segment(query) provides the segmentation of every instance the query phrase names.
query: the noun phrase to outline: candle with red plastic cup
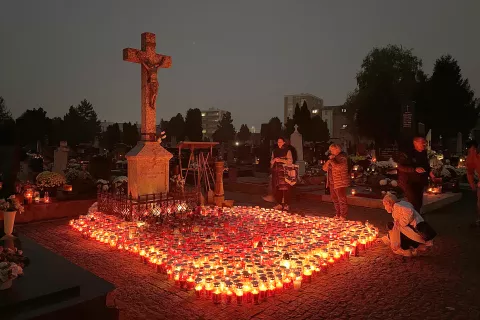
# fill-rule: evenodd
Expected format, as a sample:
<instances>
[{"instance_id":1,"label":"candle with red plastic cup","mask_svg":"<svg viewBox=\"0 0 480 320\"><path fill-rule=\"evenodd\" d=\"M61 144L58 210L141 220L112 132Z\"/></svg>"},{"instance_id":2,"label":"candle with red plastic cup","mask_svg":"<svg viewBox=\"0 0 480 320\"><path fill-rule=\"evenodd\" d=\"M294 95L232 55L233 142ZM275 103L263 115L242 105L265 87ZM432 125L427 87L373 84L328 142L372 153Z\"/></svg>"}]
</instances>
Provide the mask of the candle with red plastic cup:
<instances>
[{"instance_id":1,"label":"candle with red plastic cup","mask_svg":"<svg viewBox=\"0 0 480 320\"><path fill-rule=\"evenodd\" d=\"M259 285L258 281L253 281L252 284L252 289L253 303L255 304L259 304Z\"/></svg>"},{"instance_id":2,"label":"candle with red plastic cup","mask_svg":"<svg viewBox=\"0 0 480 320\"><path fill-rule=\"evenodd\" d=\"M213 302L216 304L220 304L221 302L221 296L220 283L218 282L216 282L212 285L214 286L213 293Z\"/></svg>"},{"instance_id":3,"label":"candle with red plastic cup","mask_svg":"<svg viewBox=\"0 0 480 320\"><path fill-rule=\"evenodd\" d=\"M230 281L226 281L225 284L226 288L225 289L225 300L227 304L231 304L232 300L233 293L232 288L232 282Z\"/></svg>"},{"instance_id":4,"label":"candle with red plastic cup","mask_svg":"<svg viewBox=\"0 0 480 320\"><path fill-rule=\"evenodd\" d=\"M237 304L240 305L243 303L243 285L242 283L238 283L236 287L235 292L236 296Z\"/></svg>"},{"instance_id":5,"label":"candle with red plastic cup","mask_svg":"<svg viewBox=\"0 0 480 320\"><path fill-rule=\"evenodd\" d=\"M203 288L203 279L199 278L198 277L195 281L195 289L196 297L199 298L202 296Z\"/></svg>"},{"instance_id":6,"label":"candle with red plastic cup","mask_svg":"<svg viewBox=\"0 0 480 320\"><path fill-rule=\"evenodd\" d=\"M207 299L211 299L212 297L212 292L214 288L213 285L212 278L207 278L205 282L205 294Z\"/></svg>"}]
</instances>

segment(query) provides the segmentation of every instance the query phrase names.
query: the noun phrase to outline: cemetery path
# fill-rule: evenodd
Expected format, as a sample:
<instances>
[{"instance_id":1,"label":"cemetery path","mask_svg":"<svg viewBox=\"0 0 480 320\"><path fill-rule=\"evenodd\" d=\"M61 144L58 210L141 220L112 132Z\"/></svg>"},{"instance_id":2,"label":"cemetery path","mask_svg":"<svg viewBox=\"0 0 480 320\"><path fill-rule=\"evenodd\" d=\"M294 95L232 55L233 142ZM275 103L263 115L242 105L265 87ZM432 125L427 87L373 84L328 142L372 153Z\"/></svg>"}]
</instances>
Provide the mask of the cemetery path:
<instances>
[{"instance_id":1,"label":"cemetery path","mask_svg":"<svg viewBox=\"0 0 480 320\"><path fill-rule=\"evenodd\" d=\"M480 229L471 228L469 224L474 218L475 203L472 195L466 193L462 201L428 214L427 219L439 234L431 251L413 259L405 259L395 255L385 246L379 243L357 257L338 264L298 290L285 292L259 305L215 305L210 301L196 300L194 293L182 291L163 275L155 273L153 269L143 264L135 257L124 252L119 252L94 241L82 239L79 234L68 227L67 220L34 223L18 227L19 231L78 265L114 284L117 288L109 297L107 303L120 308L120 319L478 319L480 315L480 238ZM380 210L352 207L349 214L349 219L368 220L379 227L383 233L385 223L390 220L388 214ZM306 214L333 215L332 204L304 201L295 205L294 210ZM236 200L236 204L267 205L251 195L237 194L227 194L227 198Z\"/></svg>"}]
</instances>

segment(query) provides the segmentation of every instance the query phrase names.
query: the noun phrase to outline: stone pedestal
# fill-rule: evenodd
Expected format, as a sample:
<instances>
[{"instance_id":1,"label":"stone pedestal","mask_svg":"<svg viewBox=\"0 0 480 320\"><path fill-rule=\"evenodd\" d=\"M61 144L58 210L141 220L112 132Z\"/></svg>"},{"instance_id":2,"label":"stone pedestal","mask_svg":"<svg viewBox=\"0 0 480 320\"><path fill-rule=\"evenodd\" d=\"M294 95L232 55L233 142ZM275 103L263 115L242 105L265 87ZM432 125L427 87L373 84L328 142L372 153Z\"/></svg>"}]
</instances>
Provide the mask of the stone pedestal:
<instances>
[{"instance_id":1,"label":"stone pedestal","mask_svg":"<svg viewBox=\"0 0 480 320\"><path fill-rule=\"evenodd\" d=\"M298 174L299 176L303 176L305 174L306 166L306 162L303 160L298 160L296 163L297 166L298 164Z\"/></svg>"},{"instance_id":2,"label":"stone pedestal","mask_svg":"<svg viewBox=\"0 0 480 320\"><path fill-rule=\"evenodd\" d=\"M214 199L215 205L221 207L225 201L224 193L223 180L224 166L224 162L222 161L217 161L219 162L215 162L215 195Z\"/></svg>"},{"instance_id":3,"label":"stone pedestal","mask_svg":"<svg viewBox=\"0 0 480 320\"><path fill-rule=\"evenodd\" d=\"M167 193L169 189L169 161L173 155L165 149L157 142L139 141L135 147L128 152L126 156L128 163L128 194L135 198L136 197L149 194L154 194Z\"/></svg>"}]
</instances>

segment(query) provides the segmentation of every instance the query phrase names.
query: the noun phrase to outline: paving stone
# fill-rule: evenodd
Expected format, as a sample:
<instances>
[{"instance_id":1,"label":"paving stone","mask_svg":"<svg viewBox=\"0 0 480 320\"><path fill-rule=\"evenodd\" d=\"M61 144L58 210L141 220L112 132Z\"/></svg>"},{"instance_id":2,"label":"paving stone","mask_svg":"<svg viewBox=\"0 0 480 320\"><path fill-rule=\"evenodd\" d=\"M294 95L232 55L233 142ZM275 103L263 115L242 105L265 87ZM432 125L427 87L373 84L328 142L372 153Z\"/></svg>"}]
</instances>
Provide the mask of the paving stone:
<instances>
[{"instance_id":1,"label":"paving stone","mask_svg":"<svg viewBox=\"0 0 480 320\"><path fill-rule=\"evenodd\" d=\"M68 220L47 221L19 226L19 231L78 265L115 284L117 288L107 299L108 305L115 305L120 311L120 319L328 319L478 319L480 315L480 281L477 276L480 269L480 230L470 228L469 224L475 218L473 198L466 193L461 201L427 216L427 220L435 228L439 235L432 250L413 259L403 259L393 254L387 247L380 243L361 253L359 257L338 264L299 290L282 293L257 306L215 305L210 301L197 300L193 293L180 290L163 275L159 274L130 254L110 249L106 246L81 237L67 226ZM368 220L385 232L385 225L391 217L382 210L351 207L349 213L349 218L363 221ZM332 204L309 203L305 201L293 205L293 210L310 215L333 216ZM237 204L268 205L251 195L227 194L227 199L234 199Z\"/></svg>"}]
</instances>

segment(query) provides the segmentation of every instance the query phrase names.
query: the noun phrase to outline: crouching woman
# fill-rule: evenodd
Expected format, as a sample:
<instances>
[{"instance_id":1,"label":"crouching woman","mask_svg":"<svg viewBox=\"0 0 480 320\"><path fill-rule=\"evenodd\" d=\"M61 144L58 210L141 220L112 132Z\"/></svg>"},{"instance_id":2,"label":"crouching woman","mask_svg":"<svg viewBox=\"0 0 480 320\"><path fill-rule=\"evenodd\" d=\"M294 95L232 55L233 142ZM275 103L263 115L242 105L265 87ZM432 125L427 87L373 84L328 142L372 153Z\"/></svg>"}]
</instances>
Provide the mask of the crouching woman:
<instances>
[{"instance_id":1,"label":"crouching woman","mask_svg":"<svg viewBox=\"0 0 480 320\"><path fill-rule=\"evenodd\" d=\"M391 214L394 221L388 224L388 236L383 237L382 240L391 247L392 251L397 254L408 257L416 255L418 251L423 251L433 245L433 239L436 235L436 233L427 222L425 222L421 216L414 208L412 204L406 201L399 201L395 195L387 194L383 200L383 204L387 212Z\"/></svg>"}]
</instances>

